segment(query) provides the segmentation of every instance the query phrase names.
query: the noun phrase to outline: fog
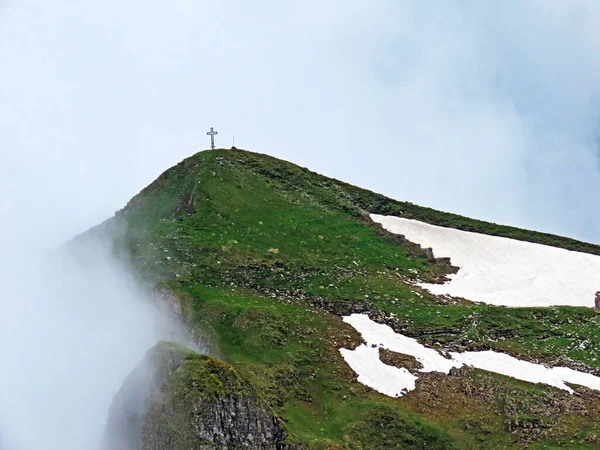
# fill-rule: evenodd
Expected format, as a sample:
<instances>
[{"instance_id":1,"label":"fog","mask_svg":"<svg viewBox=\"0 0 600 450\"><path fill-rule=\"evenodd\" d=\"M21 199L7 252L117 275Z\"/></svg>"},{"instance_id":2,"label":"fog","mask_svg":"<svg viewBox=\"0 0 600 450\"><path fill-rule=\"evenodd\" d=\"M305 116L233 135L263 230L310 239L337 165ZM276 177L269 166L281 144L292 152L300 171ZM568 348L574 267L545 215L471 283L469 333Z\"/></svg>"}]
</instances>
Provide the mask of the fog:
<instances>
[{"instance_id":1,"label":"fog","mask_svg":"<svg viewBox=\"0 0 600 450\"><path fill-rule=\"evenodd\" d=\"M123 262L114 257L108 241L101 237L78 240L50 254L19 251L18 242L13 243L9 252L3 249L3 266L0 275L2 290L0 297L0 353L2 357L2 369L0 373L0 431L2 450L97 450L111 400L125 378L148 349L161 339L182 340L184 334L168 316L160 311L150 294L150 288L137 281Z\"/></svg>"}]
</instances>

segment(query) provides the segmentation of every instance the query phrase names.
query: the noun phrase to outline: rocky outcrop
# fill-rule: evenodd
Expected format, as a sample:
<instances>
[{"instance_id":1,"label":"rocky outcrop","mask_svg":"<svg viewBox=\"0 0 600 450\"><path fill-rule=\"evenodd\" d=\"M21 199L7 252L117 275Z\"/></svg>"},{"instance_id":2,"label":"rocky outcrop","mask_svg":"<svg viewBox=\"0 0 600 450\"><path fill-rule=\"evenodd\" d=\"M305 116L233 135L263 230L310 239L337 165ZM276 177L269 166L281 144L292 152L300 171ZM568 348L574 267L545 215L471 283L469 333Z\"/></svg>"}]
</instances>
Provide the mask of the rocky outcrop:
<instances>
[{"instance_id":1,"label":"rocky outcrop","mask_svg":"<svg viewBox=\"0 0 600 450\"><path fill-rule=\"evenodd\" d=\"M423 364L413 356L399 353L380 347L379 350L379 358L384 364L399 368L403 368L414 374L423 368Z\"/></svg>"},{"instance_id":2,"label":"rocky outcrop","mask_svg":"<svg viewBox=\"0 0 600 450\"><path fill-rule=\"evenodd\" d=\"M600 311L600 291L597 291L595 295L595 307L596 311Z\"/></svg>"},{"instance_id":3,"label":"rocky outcrop","mask_svg":"<svg viewBox=\"0 0 600 450\"><path fill-rule=\"evenodd\" d=\"M293 448L286 443L287 433L281 421L251 385L226 363L191 351L177 344L161 342L147 353L143 360L137 365L113 400L110 410L102 446L102 450L192 450L242 448L253 450L281 450Z\"/></svg>"}]
</instances>

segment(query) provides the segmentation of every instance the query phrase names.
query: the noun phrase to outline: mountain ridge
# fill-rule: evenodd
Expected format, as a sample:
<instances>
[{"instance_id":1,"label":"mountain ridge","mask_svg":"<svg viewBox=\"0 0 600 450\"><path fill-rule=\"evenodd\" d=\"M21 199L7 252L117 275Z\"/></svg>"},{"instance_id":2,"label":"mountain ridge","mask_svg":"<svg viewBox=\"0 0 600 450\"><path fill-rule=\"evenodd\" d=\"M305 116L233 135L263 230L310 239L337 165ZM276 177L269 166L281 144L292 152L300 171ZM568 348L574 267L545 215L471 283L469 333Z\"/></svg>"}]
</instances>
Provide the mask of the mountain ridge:
<instances>
[{"instance_id":1,"label":"mountain ridge","mask_svg":"<svg viewBox=\"0 0 600 450\"><path fill-rule=\"evenodd\" d=\"M190 165L207 156L212 155L223 156L229 154L240 156L248 156L252 155L269 160L275 163L275 171L266 170L258 165L255 159L253 168L276 177L280 176L301 175L314 176L326 179L331 183L345 189L358 208L371 213L386 215L397 215L435 225L467 231L519 240L562 248L591 254L600 255L600 244L583 241L566 236L495 223L458 214L415 204L409 201L400 201L364 188L361 188L346 182L314 172L305 167L268 155L235 148L236 149L225 149L203 150L183 160L179 163L160 174L157 179L139 192L118 213L124 212L135 203L137 198L153 188L155 183L159 183L173 171L178 170L181 166L188 169ZM286 174L277 174L277 171L286 166L299 170L294 173L290 171Z\"/></svg>"}]
</instances>

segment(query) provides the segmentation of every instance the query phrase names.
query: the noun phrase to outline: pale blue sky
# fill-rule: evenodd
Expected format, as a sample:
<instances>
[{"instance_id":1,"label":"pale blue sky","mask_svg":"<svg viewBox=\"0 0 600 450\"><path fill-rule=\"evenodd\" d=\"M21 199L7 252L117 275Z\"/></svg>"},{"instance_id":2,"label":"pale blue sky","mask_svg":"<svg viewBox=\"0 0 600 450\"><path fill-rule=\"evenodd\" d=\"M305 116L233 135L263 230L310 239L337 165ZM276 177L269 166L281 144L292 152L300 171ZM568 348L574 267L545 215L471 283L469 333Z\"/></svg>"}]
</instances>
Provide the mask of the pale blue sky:
<instances>
[{"instance_id":1,"label":"pale blue sky","mask_svg":"<svg viewBox=\"0 0 600 450\"><path fill-rule=\"evenodd\" d=\"M0 2L0 201L6 221L4 239L27 237L31 246L51 246L105 219L170 165L208 146L207 129L212 125L219 131L217 145L229 147L234 133L237 146L287 159L325 174L407 201L486 219L600 242L600 171L598 141L600 82L600 3L595 1L518 1L496 2L434 1L221 1L127 2L12 0Z\"/></svg>"}]
</instances>

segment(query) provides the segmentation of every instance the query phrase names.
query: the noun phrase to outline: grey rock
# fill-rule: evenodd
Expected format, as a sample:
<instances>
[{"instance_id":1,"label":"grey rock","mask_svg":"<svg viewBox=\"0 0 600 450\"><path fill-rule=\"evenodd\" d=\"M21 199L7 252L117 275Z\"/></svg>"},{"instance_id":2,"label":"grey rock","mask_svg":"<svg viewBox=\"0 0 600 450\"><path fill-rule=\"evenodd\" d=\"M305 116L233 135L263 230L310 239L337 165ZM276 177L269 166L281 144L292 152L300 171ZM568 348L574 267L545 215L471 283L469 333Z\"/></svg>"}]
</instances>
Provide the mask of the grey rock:
<instances>
[{"instance_id":1,"label":"grey rock","mask_svg":"<svg viewBox=\"0 0 600 450\"><path fill-rule=\"evenodd\" d=\"M177 344L162 342L150 350L125 381L123 386L116 395L111 406L101 450L199 450L210 449L291 450L298 447L286 443L287 433L281 421L248 381L244 379L229 365L213 358L195 353Z\"/></svg>"}]
</instances>

